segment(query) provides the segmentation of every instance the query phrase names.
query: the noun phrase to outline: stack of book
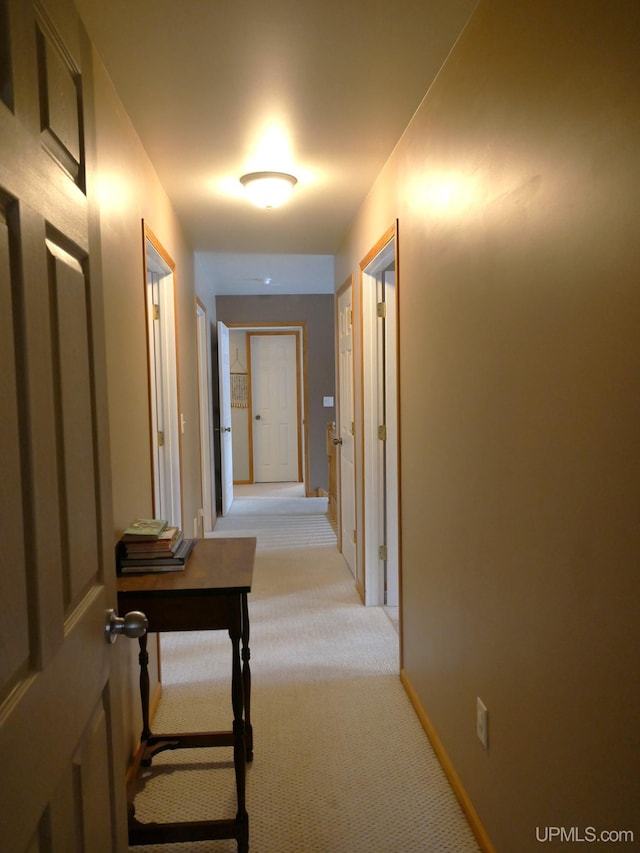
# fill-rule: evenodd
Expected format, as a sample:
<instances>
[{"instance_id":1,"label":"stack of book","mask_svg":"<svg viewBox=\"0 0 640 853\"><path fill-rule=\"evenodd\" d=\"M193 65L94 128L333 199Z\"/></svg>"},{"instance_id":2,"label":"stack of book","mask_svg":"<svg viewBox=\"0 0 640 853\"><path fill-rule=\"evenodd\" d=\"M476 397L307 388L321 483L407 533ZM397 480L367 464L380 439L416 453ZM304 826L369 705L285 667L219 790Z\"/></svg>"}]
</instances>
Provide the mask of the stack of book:
<instances>
[{"instance_id":1,"label":"stack of book","mask_svg":"<svg viewBox=\"0 0 640 853\"><path fill-rule=\"evenodd\" d=\"M167 521L158 519L138 519L127 527L118 543L116 550L117 568L120 573L179 571L183 570L195 543L195 539L185 539L182 532L178 527L169 525Z\"/></svg>"}]
</instances>

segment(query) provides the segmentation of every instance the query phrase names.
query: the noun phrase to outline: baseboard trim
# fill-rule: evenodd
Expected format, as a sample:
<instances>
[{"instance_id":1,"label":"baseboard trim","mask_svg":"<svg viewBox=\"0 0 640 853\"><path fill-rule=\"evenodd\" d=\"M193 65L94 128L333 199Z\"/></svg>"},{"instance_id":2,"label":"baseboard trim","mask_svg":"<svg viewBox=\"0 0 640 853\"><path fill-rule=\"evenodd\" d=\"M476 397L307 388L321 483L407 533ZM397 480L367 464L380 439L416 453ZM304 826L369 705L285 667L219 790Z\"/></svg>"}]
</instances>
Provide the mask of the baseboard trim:
<instances>
[{"instance_id":1,"label":"baseboard trim","mask_svg":"<svg viewBox=\"0 0 640 853\"><path fill-rule=\"evenodd\" d=\"M400 679L442 768L461 807L472 831L483 853L496 853L495 849L447 753L432 723L422 705L405 671L400 670Z\"/></svg>"}]
</instances>

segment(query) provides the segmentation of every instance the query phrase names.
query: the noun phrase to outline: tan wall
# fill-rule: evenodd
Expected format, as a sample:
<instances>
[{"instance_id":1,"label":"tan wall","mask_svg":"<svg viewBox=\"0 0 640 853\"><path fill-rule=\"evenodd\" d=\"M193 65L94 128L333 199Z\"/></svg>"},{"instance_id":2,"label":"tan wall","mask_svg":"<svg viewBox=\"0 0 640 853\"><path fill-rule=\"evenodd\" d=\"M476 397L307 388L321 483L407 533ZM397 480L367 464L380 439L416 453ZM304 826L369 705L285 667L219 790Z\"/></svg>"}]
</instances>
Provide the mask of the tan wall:
<instances>
[{"instance_id":1,"label":"tan wall","mask_svg":"<svg viewBox=\"0 0 640 853\"><path fill-rule=\"evenodd\" d=\"M480 6L358 215L335 263L338 287L397 216L399 223L402 569L404 670L499 853L523 853L541 849L535 835L549 826L635 830L635 846L640 842L639 626L640 488L640 193L640 6L625 1L485 0ZM475 700L479 695L490 710L490 749L486 753L475 735Z\"/></svg>"},{"instance_id":2,"label":"tan wall","mask_svg":"<svg viewBox=\"0 0 640 853\"><path fill-rule=\"evenodd\" d=\"M147 224L176 265L175 275L180 407L185 419L182 450L183 526L187 535L193 535L193 521L201 504L196 355L196 334L193 254L181 231L175 215L103 67L97 57L94 64L97 124L97 157L103 267L114 527L114 538L133 518L150 516L153 511L150 446L150 437L142 219ZM135 743L140 732L137 678L137 644L120 643L121 664L128 669L128 692L125 697L124 710L128 751ZM155 643L150 642L150 651L155 650Z\"/></svg>"}]
</instances>

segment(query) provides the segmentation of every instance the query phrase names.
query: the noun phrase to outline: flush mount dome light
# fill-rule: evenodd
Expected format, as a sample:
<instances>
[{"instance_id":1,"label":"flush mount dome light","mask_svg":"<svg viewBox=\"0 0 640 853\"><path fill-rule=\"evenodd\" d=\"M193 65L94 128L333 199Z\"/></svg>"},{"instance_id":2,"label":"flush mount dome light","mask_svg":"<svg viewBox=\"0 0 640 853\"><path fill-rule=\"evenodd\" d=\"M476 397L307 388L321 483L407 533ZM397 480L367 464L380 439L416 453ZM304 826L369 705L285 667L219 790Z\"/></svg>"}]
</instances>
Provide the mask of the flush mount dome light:
<instances>
[{"instance_id":1,"label":"flush mount dome light","mask_svg":"<svg viewBox=\"0 0 640 853\"><path fill-rule=\"evenodd\" d=\"M286 173L266 171L245 174L240 178L240 182L243 186L250 201L261 208L274 208L280 206L288 199L297 180L294 176Z\"/></svg>"}]
</instances>

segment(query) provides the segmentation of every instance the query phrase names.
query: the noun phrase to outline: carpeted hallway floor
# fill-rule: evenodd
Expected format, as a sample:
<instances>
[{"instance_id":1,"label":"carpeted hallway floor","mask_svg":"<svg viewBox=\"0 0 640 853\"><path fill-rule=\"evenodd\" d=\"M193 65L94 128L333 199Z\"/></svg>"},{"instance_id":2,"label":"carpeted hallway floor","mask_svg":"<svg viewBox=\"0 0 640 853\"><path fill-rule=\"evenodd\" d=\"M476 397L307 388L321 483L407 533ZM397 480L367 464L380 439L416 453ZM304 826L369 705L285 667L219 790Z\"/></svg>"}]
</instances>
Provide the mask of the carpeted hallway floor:
<instances>
[{"instance_id":1,"label":"carpeted hallway floor","mask_svg":"<svg viewBox=\"0 0 640 853\"><path fill-rule=\"evenodd\" d=\"M249 496L236 498L229 516L218 521L214 536L257 535L258 542L253 590L249 598L251 626L252 708L256 754L247 774L247 801L251 853L477 853L478 848L398 678L398 637L383 608L364 608L355 591L352 578L339 552L321 500L280 498L271 501ZM158 730L226 729L230 727L229 667L231 646L223 631L164 635L162 643L163 695L154 726ZM234 816L235 792L230 749L166 752L156 757L151 773L143 780L136 802L138 817L143 821ZM195 844L175 844L130 848L155 853L229 853L237 849L234 841L212 841ZM247 501L261 502L248 511Z\"/></svg>"}]
</instances>

